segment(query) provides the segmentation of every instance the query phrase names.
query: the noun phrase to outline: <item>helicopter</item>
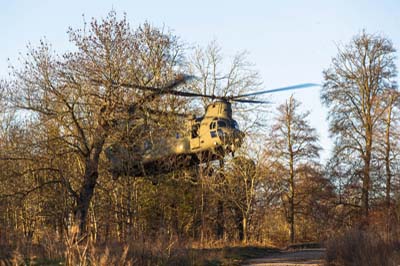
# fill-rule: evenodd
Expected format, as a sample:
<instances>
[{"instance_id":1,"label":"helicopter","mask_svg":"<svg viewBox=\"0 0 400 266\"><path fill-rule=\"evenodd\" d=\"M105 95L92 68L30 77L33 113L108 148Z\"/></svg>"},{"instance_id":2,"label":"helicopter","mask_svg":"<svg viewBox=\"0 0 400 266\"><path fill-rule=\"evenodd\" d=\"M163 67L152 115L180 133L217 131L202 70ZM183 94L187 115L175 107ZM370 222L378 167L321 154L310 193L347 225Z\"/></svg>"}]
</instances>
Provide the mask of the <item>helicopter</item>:
<instances>
[{"instance_id":1,"label":"helicopter","mask_svg":"<svg viewBox=\"0 0 400 266\"><path fill-rule=\"evenodd\" d=\"M221 160L228 154L234 154L242 145L245 134L239 128L237 121L233 119L231 102L235 102L255 104L270 104L270 102L261 100L249 99L249 97L282 91L298 89L316 86L319 85L312 83L305 83L292 86L273 89L232 96L219 96L203 94L192 92L175 90L174 85L161 89L150 87L138 86L130 84L117 84L120 86L131 88L138 88L144 90L149 90L159 95L164 94L169 94L184 97L201 97L213 99L211 103L207 106L204 115L199 117L193 115L186 117L185 126L183 132L177 132L173 135L167 136L159 136L152 140L146 139L139 145L123 145L120 143L114 143L105 148L105 154L110 166L109 170L115 179L119 176L146 176L166 173L191 167L206 162L217 160Z\"/></svg>"}]
</instances>

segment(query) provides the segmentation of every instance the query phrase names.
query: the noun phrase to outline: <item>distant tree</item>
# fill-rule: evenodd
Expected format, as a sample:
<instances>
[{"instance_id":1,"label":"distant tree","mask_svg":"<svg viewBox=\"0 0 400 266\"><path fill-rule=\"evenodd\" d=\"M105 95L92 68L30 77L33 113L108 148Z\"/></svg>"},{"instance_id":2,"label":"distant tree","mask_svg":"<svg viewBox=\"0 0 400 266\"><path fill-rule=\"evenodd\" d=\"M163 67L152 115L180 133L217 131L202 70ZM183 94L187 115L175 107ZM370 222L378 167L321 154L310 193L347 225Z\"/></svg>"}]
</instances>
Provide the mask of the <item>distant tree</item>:
<instances>
[{"instance_id":1,"label":"distant tree","mask_svg":"<svg viewBox=\"0 0 400 266\"><path fill-rule=\"evenodd\" d=\"M212 41L206 48L197 47L189 58L188 67L188 72L197 77L189 86L193 91L204 94L220 96L236 95L258 89L261 83L258 72L253 69L253 65L247 59L247 52L240 52L234 55L231 59L224 56L220 47L216 41ZM207 98L201 98L204 107L211 103L213 99Z\"/></svg>"},{"instance_id":2,"label":"distant tree","mask_svg":"<svg viewBox=\"0 0 400 266\"><path fill-rule=\"evenodd\" d=\"M5 88L4 81L0 80L0 114L3 114L5 107L4 109L5 105Z\"/></svg>"},{"instance_id":3,"label":"distant tree","mask_svg":"<svg viewBox=\"0 0 400 266\"><path fill-rule=\"evenodd\" d=\"M359 206L361 191L359 185L359 181L361 177L362 169L362 163L356 155L350 152L343 152L337 146L332 150L332 155L326 165L326 175L329 179L331 183L335 184L336 200L332 201L336 206L335 221L336 225L333 227L338 228L352 227L359 219L359 215L360 206Z\"/></svg>"},{"instance_id":4,"label":"distant tree","mask_svg":"<svg viewBox=\"0 0 400 266\"><path fill-rule=\"evenodd\" d=\"M384 124L385 128L384 141L384 156L386 179L386 204L389 209L391 202L391 195L392 177L396 174L398 174L396 165L398 164L400 153L398 142L399 134L397 131L400 125L399 126L400 119L398 106L399 102L399 93L389 92L388 96L387 101L388 106L384 118Z\"/></svg>"},{"instance_id":5,"label":"distant tree","mask_svg":"<svg viewBox=\"0 0 400 266\"><path fill-rule=\"evenodd\" d=\"M251 216L254 210L258 185L261 179L259 166L251 159L243 156L234 158L226 171L225 178L221 186L219 196L223 198L227 205L231 206L232 210L236 213L235 218L235 224L239 233L239 238L243 243L247 243L248 241L249 224Z\"/></svg>"},{"instance_id":6,"label":"distant tree","mask_svg":"<svg viewBox=\"0 0 400 266\"><path fill-rule=\"evenodd\" d=\"M385 112L382 117L379 125L380 127L375 134L377 140L374 146L376 150L380 168L377 181L379 187L384 187L385 192L386 218L386 230L388 239L392 233L391 230L391 225L393 217L393 199L392 195L395 182L395 177L399 175L398 164L399 166L400 148L398 141L400 136L398 132L400 119L399 106L399 95L397 92L388 90L383 100L388 104Z\"/></svg>"},{"instance_id":7,"label":"distant tree","mask_svg":"<svg viewBox=\"0 0 400 266\"><path fill-rule=\"evenodd\" d=\"M201 94L220 96L236 95L256 90L261 84L259 73L254 69L254 65L248 61L248 52L237 52L233 57L224 56L222 49L216 41L212 41L205 47L196 47L193 52L188 58L187 66L187 72L196 77L188 85L191 90ZM214 191L218 196L216 202L217 237L221 239L224 234L224 217L225 203L224 196L221 197L226 190L224 191ZM205 98L191 99L192 106L199 111L203 115L205 108L215 99ZM225 173L220 169L213 180L219 189L229 184L236 186L236 184L228 182L225 178ZM245 117L244 112L252 108L232 102L235 111L234 116L236 119L241 116ZM241 127L250 127L254 130L259 128L259 126L254 126L256 120L261 121L258 119L249 119L248 112L246 118L241 120ZM239 225L239 230L244 229ZM240 232L241 238L243 238L243 234ZM253 113L256 118L258 114Z\"/></svg>"},{"instance_id":8,"label":"distant tree","mask_svg":"<svg viewBox=\"0 0 400 266\"><path fill-rule=\"evenodd\" d=\"M272 127L271 134L269 138L267 149L274 160L274 165L282 173L281 183L284 188L282 195L282 200L285 208L287 221L290 226L290 240L293 244L295 240L295 219L297 208L301 200L299 196L299 191L296 186L300 179L301 172L308 169L305 165L309 165L311 169L314 162L315 165L315 160L319 158L318 136L307 120L308 112L301 114L298 110L300 103L292 97L283 104L278 107L278 114L275 123Z\"/></svg>"},{"instance_id":9,"label":"distant tree","mask_svg":"<svg viewBox=\"0 0 400 266\"><path fill-rule=\"evenodd\" d=\"M328 236L328 231L334 229L333 215L334 214L332 210L335 206L335 202L336 196L334 192L334 186L331 181L324 174L322 168L317 164L306 163L306 164L299 166L297 182L296 183L296 200L297 216L296 231L298 241L317 241Z\"/></svg>"},{"instance_id":10,"label":"distant tree","mask_svg":"<svg viewBox=\"0 0 400 266\"><path fill-rule=\"evenodd\" d=\"M22 62L23 68L13 70L14 79L10 84L14 106L19 109L31 111L41 124L42 134L47 135L49 125L54 129L54 135L48 137L47 147L63 147L62 151L57 151L54 155L62 158L67 154L72 155L79 166L76 171L81 180L72 182L68 174L64 176L63 182L76 202L74 216L80 226L81 233L86 231L86 225L89 207L98 180L100 156L107 142L113 134L114 126L121 119L125 119L135 110L146 108L156 95L139 89L134 86L149 86L166 90L183 82L184 78L176 76L180 61L180 47L174 36L164 33L146 23L133 32L125 18L118 20L115 12L110 12L106 18L100 21L93 19L89 26L81 30L69 29L69 36L76 49L72 52L57 55L46 42L42 42L38 48L31 47ZM120 85L120 84L132 84L131 89Z\"/></svg>"},{"instance_id":11,"label":"distant tree","mask_svg":"<svg viewBox=\"0 0 400 266\"><path fill-rule=\"evenodd\" d=\"M349 44L338 49L338 55L332 59L331 66L323 72L324 82L321 97L322 101L329 109L330 131L335 138L335 142L337 154L351 154L362 162L360 172L356 174L362 182L361 195L361 212L364 218L368 218L369 213L370 199L372 163L374 155L373 147L375 141L374 134L378 128L380 120L389 106L388 101L384 100L387 90L393 90L397 87L395 79L397 73L394 61L395 57L395 49L391 41L384 37L363 32L354 37Z\"/></svg>"}]
</instances>

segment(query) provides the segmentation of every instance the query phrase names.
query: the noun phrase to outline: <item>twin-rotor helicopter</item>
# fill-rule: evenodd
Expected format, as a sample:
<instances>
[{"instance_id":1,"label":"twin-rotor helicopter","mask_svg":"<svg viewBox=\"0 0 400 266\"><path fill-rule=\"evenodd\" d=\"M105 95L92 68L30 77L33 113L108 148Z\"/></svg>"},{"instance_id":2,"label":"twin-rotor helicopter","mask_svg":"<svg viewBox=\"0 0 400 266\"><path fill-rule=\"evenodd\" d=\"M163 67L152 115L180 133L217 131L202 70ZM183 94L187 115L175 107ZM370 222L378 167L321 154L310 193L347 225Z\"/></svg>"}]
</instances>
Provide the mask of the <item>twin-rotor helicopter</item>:
<instances>
[{"instance_id":1,"label":"twin-rotor helicopter","mask_svg":"<svg viewBox=\"0 0 400 266\"><path fill-rule=\"evenodd\" d=\"M260 104L271 103L266 101L254 99L254 96L315 86L318 84L308 83L268 90L232 96L217 96L177 90L176 87L180 84L176 83L163 88L158 88L139 86L128 84L118 84L120 86L144 90L149 90L158 95L166 94L170 94L183 97L197 97L210 98L213 102L208 105L203 116L199 117L192 115L186 119L186 125L183 132L177 133L172 136L161 136L157 138L148 139L144 139L140 145L124 145L120 143L113 143L106 148L105 153L110 165L109 169L114 177L123 176L144 176L161 174L197 165L203 162L215 160L220 160L226 155L230 153L233 155L241 146L245 135L239 128L238 123L233 119L231 102L236 102L254 104Z\"/></svg>"}]
</instances>

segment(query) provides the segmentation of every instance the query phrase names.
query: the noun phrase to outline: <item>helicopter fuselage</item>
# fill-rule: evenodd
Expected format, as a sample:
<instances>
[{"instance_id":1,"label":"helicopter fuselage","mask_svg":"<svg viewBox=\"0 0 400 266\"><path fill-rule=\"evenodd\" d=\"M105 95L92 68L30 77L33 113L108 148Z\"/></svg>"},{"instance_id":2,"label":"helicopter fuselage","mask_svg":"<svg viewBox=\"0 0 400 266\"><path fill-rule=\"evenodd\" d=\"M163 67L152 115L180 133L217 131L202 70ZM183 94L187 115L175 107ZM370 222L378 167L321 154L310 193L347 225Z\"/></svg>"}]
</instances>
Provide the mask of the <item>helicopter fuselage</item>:
<instances>
[{"instance_id":1,"label":"helicopter fuselage","mask_svg":"<svg viewBox=\"0 0 400 266\"><path fill-rule=\"evenodd\" d=\"M110 164L110 171L115 176L125 175L132 176L154 175L192 166L204 162L223 158L227 153L233 153L241 146L244 135L239 129L236 121L232 119L232 114L231 103L224 101L217 101L207 106L205 115L200 118L193 117L187 120L186 125L186 133L182 136L178 133L173 137L164 137L151 140L145 140L142 147L134 149L133 147L124 147L118 144L114 144L108 147L105 152Z\"/></svg>"}]
</instances>

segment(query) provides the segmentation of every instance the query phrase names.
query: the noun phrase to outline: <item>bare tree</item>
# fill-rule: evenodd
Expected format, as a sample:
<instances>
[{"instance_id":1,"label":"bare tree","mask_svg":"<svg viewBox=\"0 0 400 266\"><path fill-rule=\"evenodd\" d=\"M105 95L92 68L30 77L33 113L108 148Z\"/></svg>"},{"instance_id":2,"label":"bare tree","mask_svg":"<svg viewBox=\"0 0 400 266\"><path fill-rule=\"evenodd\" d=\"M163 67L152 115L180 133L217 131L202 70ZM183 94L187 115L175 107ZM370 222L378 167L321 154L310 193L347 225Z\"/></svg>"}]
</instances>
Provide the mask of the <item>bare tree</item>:
<instances>
[{"instance_id":1,"label":"bare tree","mask_svg":"<svg viewBox=\"0 0 400 266\"><path fill-rule=\"evenodd\" d=\"M4 111L5 101L5 85L3 83L5 82L2 80L0 80L0 113L1 115Z\"/></svg>"},{"instance_id":2,"label":"bare tree","mask_svg":"<svg viewBox=\"0 0 400 266\"><path fill-rule=\"evenodd\" d=\"M253 69L254 67L247 59L247 52L240 52L233 56L230 62L223 56L221 48L216 41L212 41L206 48L197 47L189 59L188 68L189 73L197 77L194 81L190 83L190 87L193 91L204 94L219 96L235 95L254 90L256 90L261 84L258 72ZM206 107L213 99L208 98L202 98L203 107Z\"/></svg>"},{"instance_id":3,"label":"bare tree","mask_svg":"<svg viewBox=\"0 0 400 266\"><path fill-rule=\"evenodd\" d=\"M293 244L295 240L295 224L296 206L298 206L299 200L297 193L296 184L298 182L300 172L305 169L304 165L312 165L313 161L319 158L319 152L320 148L317 143L318 139L314 128L312 128L307 120L308 112L299 114L298 110L300 103L296 101L292 96L286 103L278 107L278 115L276 119L276 123L273 125L267 148L275 160L275 162L284 174L282 178L282 184L286 190L283 193L283 202L286 206L287 214L287 221L290 226L290 240Z\"/></svg>"},{"instance_id":4,"label":"bare tree","mask_svg":"<svg viewBox=\"0 0 400 266\"><path fill-rule=\"evenodd\" d=\"M354 153L363 162L361 178L362 183L361 204L361 211L364 218L368 218L370 201L369 194L372 185L371 180L372 163L373 155L374 133L381 118L388 106L387 101L383 101L385 90L396 89L396 68L394 62L394 54L395 50L390 40L378 35L371 35L363 32L359 35L355 36L348 45L338 49L338 55L333 59L330 67L323 72L325 81L321 95L322 102L329 108L330 131L336 139L337 151L341 153Z\"/></svg>"},{"instance_id":5,"label":"bare tree","mask_svg":"<svg viewBox=\"0 0 400 266\"><path fill-rule=\"evenodd\" d=\"M205 48L199 47L195 48L193 54L189 57L187 67L187 72L196 77L189 85L190 89L198 93L219 96L224 96L244 94L258 90L262 83L258 72L254 68L254 64L248 61L248 52L244 51L239 52L230 57L224 55L221 48L215 40L208 44ZM242 131L253 135L260 130L265 121L265 117L259 114L263 107L259 105L254 105L232 102L236 117L240 122ZM211 103L213 99L207 98L202 98L200 102L204 109ZM194 100L195 108L199 102ZM199 110L200 113L205 110Z\"/></svg>"},{"instance_id":6,"label":"bare tree","mask_svg":"<svg viewBox=\"0 0 400 266\"><path fill-rule=\"evenodd\" d=\"M196 77L189 85L190 89L201 94L220 96L236 95L247 92L256 90L261 84L258 72L254 70L254 65L249 62L247 58L247 52L240 52L231 57L224 56L221 48L216 41L212 41L206 48L199 47L195 48L192 55L188 59L187 68L187 72ZM218 217L217 232L218 237L221 238L224 234L224 205L226 202L223 196L218 198L217 203L217 212L216 216ZM226 189L233 189L235 187L229 188L228 185L237 186L225 180L225 174L222 166L217 175L219 178L214 178L215 184L222 191L213 191L220 196L225 194ZM204 107L197 111L202 114L206 108L214 99L206 98L201 98L200 101L196 100L192 101L192 107L199 109L199 106ZM243 111L255 110L248 106L233 103L236 112L235 117L243 115ZM255 124L255 119L250 119L247 112L247 119L242 119L241 124L249 127ZM255 118L258 115L253 113ZM239 227L242 232L243 227ZM243 210L243 206L239 207Z\"/></svg>"},{"instance_id":7,"label":"bare tree","mask_svg":"<svg viewBox=\"0 0 400 266\"><path fill-rule=\"evenodd\" d=\"M374 133L377 140L374 146L376 150L379 163L379 167L378 171L383 174L378 174L377 185L380 188L385 187L385 194L386 216L386 234L389 240L391 233L391 231L393 200L392 196L394 184L394 177L399 176L398 167L400 152L398 142L399 135L398 131L400 119L398 105L399 107L399 95L397 92L389 90L383 98L387 105L386 111L381 118L379 126L380 128ZM385 178L378 178L382 176Z\"/></svg>"},{"instance_id":8,"label":"bare tree","mask_svg":"<svg viewBox=\"0 0 400 266\"><path fill-rule=\"evenodd\" d=\"M243 243L247 243L249 239L249 225L251 216L254 210L258 185L261 179L260 169L260 165L257 165L251 158L239 156L233 159L231 163L226 171L225 178L220 186L219 195L227 205L230 205L237 213L235 220L237 228L239 232L239 238Z\"/></svg>"},{"instance_id":9,"label":"bare tree","mask_svg":"<svg viewBox=\"0 0 400 266\"><path fill-rule=\"evenodd\" d=\"M100 21L94 20L81 30L69 29L69 38L76 48L74 52L57 55L45 41L37 48L30 47L22 68L13 70L14 79L11 84L13 105L17 108L31 111L42 125L53 125L55 134L51 138L50 146L57 140L58 145L63 144L65 151L56 155L72 154L77 162L80 181L72 185L67 174L62 180L77 203L74 212L75 219L79 222L81 232L85 232L89 206L98 180L100 157L106 143L113 133L114 126L119 119L125 119L130 111L145 107L156 95L149 96L149 92L138 90L135 86L150 86L164 90L176 86L185 80L181 77L177 78L175 74L179 67L180 53L179 45L174 37L146 24L132 31L125 17L119 21L115 12L110 12L106 18ZM133 84L130 89L119 84ZM44 126L42 134L50 132Z\"/></svg>"}]
</instances>

